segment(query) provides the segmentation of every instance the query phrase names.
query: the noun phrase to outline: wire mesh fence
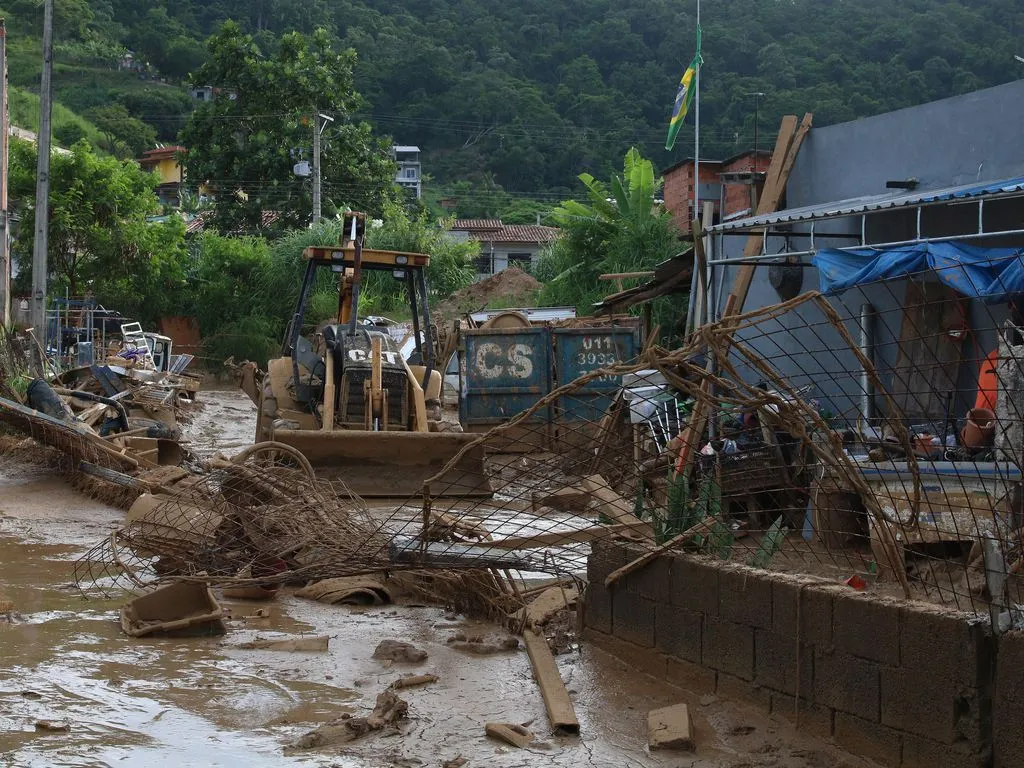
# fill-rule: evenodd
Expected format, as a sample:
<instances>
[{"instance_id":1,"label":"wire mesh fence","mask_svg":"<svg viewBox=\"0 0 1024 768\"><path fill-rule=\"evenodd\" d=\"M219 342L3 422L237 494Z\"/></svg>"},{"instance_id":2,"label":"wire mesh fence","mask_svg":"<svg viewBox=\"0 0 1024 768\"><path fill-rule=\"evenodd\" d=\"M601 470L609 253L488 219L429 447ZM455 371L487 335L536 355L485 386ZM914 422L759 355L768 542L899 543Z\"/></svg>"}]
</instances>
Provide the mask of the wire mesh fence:
<instances>
[{"instance_id":1,"label":"wire mesh fence","mask_svg":"<svg viewBox=\"0 0 1024 768\"><path fill-rule=\"evenodd\" d=\"M140 586L167 577L275 584L379 572L398 574L441 601L469 603L511 616L544 584L583 578L593 541L618 540L644 555L630 569L662 551L685 551L774 571L799 573L909 599L934 601L981 614L1024 602L1018 581L1022 563L1021 464L1024 447L1024 344L1012 306L971 302L939 286L930 271L899 282L878 282L838 299L812 293L703 326L677 350L646 345L632 362L597 369L538 398L531 407L468 443L410 499L363 501L337 483L318 482L299 469L269 466L220 467L186 493L165 499L93 549L78 565L82 586ZM486 459L490 497L464 497L455 468L469 451L499 445ZM603 378L620 384L605 410L594 414L591 384Z\"/></svg>"}]
</instances>

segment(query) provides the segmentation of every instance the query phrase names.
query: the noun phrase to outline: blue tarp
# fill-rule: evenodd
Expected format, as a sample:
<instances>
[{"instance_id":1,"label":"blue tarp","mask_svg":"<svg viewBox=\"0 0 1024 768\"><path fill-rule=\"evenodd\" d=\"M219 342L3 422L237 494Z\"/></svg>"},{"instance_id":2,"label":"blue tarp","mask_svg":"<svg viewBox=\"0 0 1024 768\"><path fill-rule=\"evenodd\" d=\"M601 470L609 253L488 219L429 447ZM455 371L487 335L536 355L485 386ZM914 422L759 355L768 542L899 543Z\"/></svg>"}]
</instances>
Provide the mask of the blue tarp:
<instances>
[{"instance_id":1,"label":"blue tarp","mask_svg":"<svg viewBox=\"0 0 1024 768\"><path fill-rule=\"evenodd\" d=\"M1024 293L1024 248L991 248L971 246L961 242L925 243L884 249L866 248L844 251L829 249L818 251L812 260L819 271L821 292L827 295L839 294L852 287L887 280L896 279L931 270L939 280L968 297L977 298L990 303L1000 303Z\"/></svg>"}]
</instances>

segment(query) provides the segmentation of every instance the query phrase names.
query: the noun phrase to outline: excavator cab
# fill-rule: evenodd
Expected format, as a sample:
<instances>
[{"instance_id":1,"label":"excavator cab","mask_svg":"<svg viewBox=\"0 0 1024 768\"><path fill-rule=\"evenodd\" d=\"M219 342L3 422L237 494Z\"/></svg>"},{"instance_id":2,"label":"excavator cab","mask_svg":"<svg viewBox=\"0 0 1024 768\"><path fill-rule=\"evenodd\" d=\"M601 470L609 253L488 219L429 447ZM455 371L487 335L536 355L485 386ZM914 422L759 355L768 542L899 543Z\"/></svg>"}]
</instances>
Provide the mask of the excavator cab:
<instances>
[{"instance_id":1,"label":"excavator cab","mask_svg":"<svg viewBox=\"0 0 1024 768\"><path fill-rule=\"evenodd\" d=\"M270 361L260 397L256 442L271 441L299 450L309 462L318 477L343 481L353 492L366 497L397 497L421 494L424 481L440 472L454 455L463 452L458 464L430 486L433 496L487 497L493 493L484 470L484 455L482 445L463 450L477 436L462 433L457 424L444 422L441 404L442 373L437 368L431 333L426 272L431 260L426 254L364 249L365 215L345 214L344 235L338 245L310 247L304 250L305 271L296 309L288 325L279 358ZM359 297L366 273L383 271L404 284L411 311L412 336L401 345L390 333L359 316ZM338 277L337 316L309 338L302 334L313 286L325 271ZM412 350L407 359L402 350Z\"/></svg>"}]
</instances>

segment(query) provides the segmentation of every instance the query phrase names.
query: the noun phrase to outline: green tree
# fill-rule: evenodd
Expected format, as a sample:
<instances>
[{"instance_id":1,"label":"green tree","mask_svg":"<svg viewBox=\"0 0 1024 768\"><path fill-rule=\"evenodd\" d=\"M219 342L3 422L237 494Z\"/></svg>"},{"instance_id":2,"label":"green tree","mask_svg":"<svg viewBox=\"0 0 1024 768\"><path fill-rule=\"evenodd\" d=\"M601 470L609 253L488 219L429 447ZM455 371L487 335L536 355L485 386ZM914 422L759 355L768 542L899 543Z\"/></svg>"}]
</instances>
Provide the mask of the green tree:
<instances>
[{"instance_id":1,"label":"green tree","mask_svg":"<svg viewBox=\"0 0 1024 768\"><path fill-rule=\"evenodd\" d=\"M104 133L111 149L117 154L127 157L139 157L145 151L156 145L156 130L151 126L131 116L123 104L116 103L105 106L93 108L84 115Z\"/></svg>"},{"instance_id":2,"label":"green tree","mask_svg":"<svg viewBox=\"0 0 1024 768\"><path fill-rule=\"evenodd\" d=\"M394 193L395 165L390 157L388 143L373 136L369 125L352 119L361 102L353 86L352 68L356 58L353 50L333 51L327 32L317 29L309 38L299 33L285 34L273 56L265 55L235 23L227 23L209 42L209 60L192 77L192 83L222 88L221 97L199 107L191 117L181 137L189 151L185 161L187 175L193 182L208 181L215 190L214 225L223 232L260 230L263 210L279 211L281 228L306 226L312 207L310 179L297 178L292 170L300 154L309 160L314 116L321 112L335 118L322 133L323 209L326 216L339 209L343 201L360 210L376 213Z\"/></svg>"},{"instance_id":3,"label":"green tree","mask_svg":"<svg viewBox=\"0 0 1024 768\"><path fill-rule=\"evenodd\" d=\"M579 178L585 185L588 202L566 201L552 212L551 217L561 229L561 235L542 255L537 268L537 276L545 285L541 295L541 303L555 305L575 305L580 313L591 313L594 303L610 292L608 283L598 281L601 274L646 270L681 251L679 235L670 214L653 202L659 186L650 161L642 158L634 147L625 155L623 175L613 175L609 184L602 183L589 174L581 174Z\"/></svg>"},{"instance_id":4,"label":"green tree","mask_svg":"<svg viewBox=\"0 0 1024 768\"><path fill-rule=\"evenodd\" d=\"M50 178L48 262L53 293L78 295L88 290L128 314L145 313L146 320L157 316L173 305L176 292L182 288L184 255L184 224L177 216L164 223L148 223L147 216L160 210L154 191L156 178L144 172L133 162L97 155L85 141L79 141L68 154L54 153L51 163ZM22 277L30 277L32 259L36 157L35 147L25 142L11 141L10 196L23 221L11 248Z\"/></svg>"}]
</instances>

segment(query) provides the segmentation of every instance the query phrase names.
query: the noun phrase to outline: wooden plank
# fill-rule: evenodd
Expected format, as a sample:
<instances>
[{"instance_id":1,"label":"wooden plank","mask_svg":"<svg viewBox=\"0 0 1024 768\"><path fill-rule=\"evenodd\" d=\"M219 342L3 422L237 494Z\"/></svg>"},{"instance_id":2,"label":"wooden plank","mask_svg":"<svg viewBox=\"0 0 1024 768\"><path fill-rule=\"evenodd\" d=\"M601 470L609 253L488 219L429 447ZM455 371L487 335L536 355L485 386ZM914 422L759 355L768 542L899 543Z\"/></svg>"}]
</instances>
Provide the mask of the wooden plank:
<instances>
[{"instance_id":1,"label":"wooden plank","mask_svg":"<svg viewBox=\"0 0 1024 768\"><path fill-rule=\"evenodd\" d=\"M778 206L801 145L812 125L813 115L806 112L798 130L795 116L789 114L783 118L766 177L766 183L758 204L757 215L775 212ZM676 466L676 471L682 471L690 466L703 433L706 417L704 399L699 398L693 410L690 421L683 435L682 444ZM741 313L756 268L753 264L741 266L736 275L723 314L723 318ZM755 256L761 249L764 235L750 235L744 250L744 256ZM706 395L710 394L710 384L706 379L701 390ZM712 371L713 361L708 360L707 371ZM699 325L695 317L694 326Z\"/></svg>"},{"instance_id":2,"label":"wooden plank","mask_svg":"<svg viewBox=\"0 0 1024 768\"><path fill-rule=\"evenodd\" d=\"M616 535L641 535L650 530L650 524L638 520L634 523L611 525L597 525L579 529L520 536L513 536L482 543L485 547L511 550L537 548L587 542Z\"/></svg>"},{"instance_id":3,"label":"wooden plank","mask_svg":"<svg viewBox=\"0 0 1024 768\"><path fill-rule=\"evenodd\" d=\"M554 730L575 734L580 730L572 702L558 669L546 639L529 628L523 632L524 642L543 698L550 723Z\"/></svg>"},{"instance_id":4,"label":"wooden plank","mask_svg":"<svg viewBox=\"0 0 1024 768\"><path fill-rule=\"evenodd\" d=\"M965 326L966 309L961 305L961 297L954 289L935 280L920 282L911 280L907 283L896 365L893 370L892 398L903 416L911 419L940 421L946 418L946 397L956 391L958 375L962 360L963 336L957 340L948 332Z\"/></svg>"},{"instance_id":5,"label":"wooden plank","mask_svg":"<svg viewBox=\"0 0 1024 768\"><path fill-rule=\"evenodd\" d=\"M675 537L614 571L607 576L604 583L606 587L610 587L621 578L643 567L662 554L682 544L699 535L709 534L718 520L713 517L708 517L689 528Z\"/></svg>"},{"instance_id":6,"label":"wooden plank","mask_svg":"<svg viewBox=\"0 0 1024 768\"><path fill-rule=\"evenodd\" d=\"M653 531L650 525L642 521L633 514L634 505L624 499L610 487L602 475L593 475L582 480L581 486L595 497L598 505L598 510L611 520L618 524L634 526L642 526L636 529L646 538L653 539Z\"/></svg>"}]
</instances>

